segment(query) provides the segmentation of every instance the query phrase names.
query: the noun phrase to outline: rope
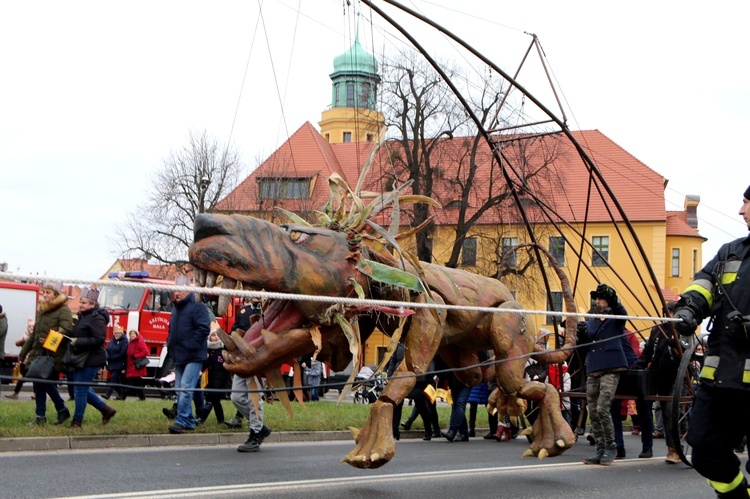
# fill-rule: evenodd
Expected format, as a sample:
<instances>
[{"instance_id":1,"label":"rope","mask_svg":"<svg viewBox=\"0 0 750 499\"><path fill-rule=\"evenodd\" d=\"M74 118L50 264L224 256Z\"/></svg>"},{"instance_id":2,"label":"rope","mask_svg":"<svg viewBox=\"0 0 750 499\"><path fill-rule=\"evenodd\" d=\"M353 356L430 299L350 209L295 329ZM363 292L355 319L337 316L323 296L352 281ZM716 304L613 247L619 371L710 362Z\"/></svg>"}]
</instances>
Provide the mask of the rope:
<instances>
[{"instance_id":1,"label":"rope","mask_svg":"<svg viewBox=\"0 0 750 499\"><path fill-rule=\"evenodd\" d=\"M430 309L467 311L489 313L503 313L546 316L551 315L563 317L576 317L604 319L611 318L626 320L644 320L658 322L682 322L677 318L603 314L573 313L558 311L517 309L426 303L404 302L400 301L365 299L346 297L334 297L261 291L256 291L175 285L171 284L147 283L113 280L94 280L48 277L41 279L37 276L29 275L20 275L7 272L0 272L0 279L28 282L35 282L39 281L92 286L100 287L107 286L137 289L152 289L166 291L182 291L203 294L237 297L263 298L279 300L321 302L334 304L338 303L356 306L380 306L396 308L401 311L405 309Z\"/></svg>"}]
</instances>

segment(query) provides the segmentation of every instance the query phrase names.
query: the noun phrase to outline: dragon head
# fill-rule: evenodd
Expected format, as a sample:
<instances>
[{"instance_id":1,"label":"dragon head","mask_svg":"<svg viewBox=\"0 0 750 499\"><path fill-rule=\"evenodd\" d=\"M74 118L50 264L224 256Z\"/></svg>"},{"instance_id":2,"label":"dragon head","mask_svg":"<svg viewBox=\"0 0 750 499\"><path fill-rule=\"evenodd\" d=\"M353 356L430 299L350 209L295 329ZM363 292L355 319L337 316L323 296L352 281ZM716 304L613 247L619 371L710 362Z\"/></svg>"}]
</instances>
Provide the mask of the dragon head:
<instances>
[{"instance_id":1,"label":"dragon head","mask_svg":"<svg viewBox=\"0 0 750 499\"><path fill-rule=\"evenodd\" d=\"M223 288L234 289L239 281L243 289L294 294L339 297L348 297L355 294L355 282L365 286L366 278L357 268L356 254L352 253L346 234L322 228L291 224L280 227L264 220L248 216L202 214L195 218L194 241L189 250L190 261L196 269L196 282L202 286L211 286L223 275ZM287 360L320 348L320 334L330 330L330 303L298 300L270 300L264 304L263 314L241 337L234 333L233 337L222 335L227 351L224 367L243 376L256 375L278 366Z\"/></svg>"}]
</instances>

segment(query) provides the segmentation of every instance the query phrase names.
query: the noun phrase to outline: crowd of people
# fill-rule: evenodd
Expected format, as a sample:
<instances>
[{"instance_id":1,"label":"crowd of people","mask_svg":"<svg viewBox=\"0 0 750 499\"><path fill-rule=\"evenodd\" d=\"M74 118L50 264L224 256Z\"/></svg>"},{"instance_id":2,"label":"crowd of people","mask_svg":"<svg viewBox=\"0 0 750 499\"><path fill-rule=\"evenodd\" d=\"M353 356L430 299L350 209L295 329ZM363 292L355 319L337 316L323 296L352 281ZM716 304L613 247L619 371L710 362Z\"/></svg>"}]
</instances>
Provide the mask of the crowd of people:
<instances>
[{"instance_id":1,"label":"crowd of people","mask_svg":"<svg viewBox=\"0 0 750 499\"><path fill-rule=\"evenodd\" d=\"M743 451L750 431L750 380L748 366L750 362L750 296L743 285L750 276L750 238L744 237L724 245L676 301L667 303L667 314L681 320L673 325L682 336L691 336L704 319L710 318L708 341L697 345L696 367L700 369L700 384L693 404L687 440L692 447L692 463L720 497L749 498L747 481L735 452ZM105 402L115 391L122 401L131 393L145 399L142 380L146 373L148 350L138 331L115 328L114 337L105 348L105 332L110 316L98 304L98 289L84 288L75 318L59 283L44 283L36 317L29 319L25 334L18 341L21 373L32 372L35 413L32 425L46 424L48 396L56 410L55 425L61 425L71 418L70 429L81 429L87 405L100 411L104 426L118 413ZM627 312L614 288L603 282L590 295L596 306L589 311L606 317L592 318L577 326L581 351L585 348L585 394L591 429L588 439L596 451L582 462L593 465L610 465L618 458L625 458L622 419L630 414L643 445L638 458L652 458L654 437L665 436L668 451L666 463L679 463L678 443L670 432L654 427L652 404L640 393L633 412L615 396L621 380L632 367L651 372L656 380L656 395L672 395L683 347L663 323L654 327L643 346L625 329ZM221 402L231 382L231 400L238 414L225 424L235 427L247 418L250 435L238 452L255 452L272 430L263 423L263 398L249 395L262 387L261 380L230 375L223 368L222 345L212 310L187 289L191 281L185 276L177 277L167 347L174 369L175 407L164 412L174 421L167 429L175 435L191 431L214 410L218 423L225 423ZM408 419L401 423L401 404L394 412L393 434L398 440L400 429L410 429L418 416L422 418L425 441L440 436L451 442L466 442L476 436L477 409L487 404L492 382L491 378L472 388L467 386L451 370L443 370L438 356L430 369L448 373L441 378L427 374L420 375L409 397L414 407ZM431 384L448 386L453 401L448 425L441 431L434 402L428 395ZM310 401L318 400L322 365L314 358L299 359ZM567 389L566 366L542 369L530 363L526 368L530 380L553 382L558 389ZM489 439L505 440L512 423L488 412ZM234 326L245 332L260 307L252 300L246 300ZM75 408L72 415L56 386L62 371L72 383ZM562 407L571 426L579 434L582 407L567 400ZM101 398L92 388L93 380L106 365L112 385ZM676 417L669 403L657 402L663 428L669 428ZM388 376L396 375L405 353L400 344L388 367ZM3 355L8 326L5 313L0 305L0 359ZM750 190L748 186L739 212L750 231ZM17 399L21 382L7 398ZM52 331L62 339L52 347ZM204 400L200 388L210 388ZM744 467L750 472L750 461Z\"/></svg>"}]
</instances>

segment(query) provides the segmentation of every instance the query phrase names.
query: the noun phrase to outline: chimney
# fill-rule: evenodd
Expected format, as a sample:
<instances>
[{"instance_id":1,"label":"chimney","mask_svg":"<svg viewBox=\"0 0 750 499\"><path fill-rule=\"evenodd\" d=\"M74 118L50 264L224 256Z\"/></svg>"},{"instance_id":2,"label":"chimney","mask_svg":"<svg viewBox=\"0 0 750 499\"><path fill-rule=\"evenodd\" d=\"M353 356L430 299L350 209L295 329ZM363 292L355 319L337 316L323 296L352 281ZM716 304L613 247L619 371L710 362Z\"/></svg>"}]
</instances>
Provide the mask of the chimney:
<instances>
[{"instance_id":1,"label":"chimney","mask_svg":"<svg viewBox=\"0 0 750 499\"><path fill-rule=\"evenodd\" d=\"M698 225L697 208L700 202L700 196L696 195L686 195L685 200L684 206L688 225L692 228L697 229Z\"/></svg>"}]
</instances>

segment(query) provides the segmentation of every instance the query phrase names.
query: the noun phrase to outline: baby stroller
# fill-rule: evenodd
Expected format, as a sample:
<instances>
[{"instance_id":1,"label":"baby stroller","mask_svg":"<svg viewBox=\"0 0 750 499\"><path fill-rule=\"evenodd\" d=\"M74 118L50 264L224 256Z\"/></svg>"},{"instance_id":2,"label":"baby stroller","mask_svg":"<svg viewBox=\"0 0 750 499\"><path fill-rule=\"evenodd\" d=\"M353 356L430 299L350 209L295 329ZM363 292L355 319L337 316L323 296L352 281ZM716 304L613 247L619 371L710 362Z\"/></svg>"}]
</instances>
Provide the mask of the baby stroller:
<instances>
[{"instance_id":1,"label":"baby stroller","mask_svg":"<svg viewBox=\"0 0 750 499\"><path fill-rule=\"evenodd\" d=\"M375 402L383 391L386 382L382 375L375 377L372 367L368 366L364 366L358 373L354 380L358 383L354 390L354 403L370 404Z\"/></svg>"}]
</instances>

